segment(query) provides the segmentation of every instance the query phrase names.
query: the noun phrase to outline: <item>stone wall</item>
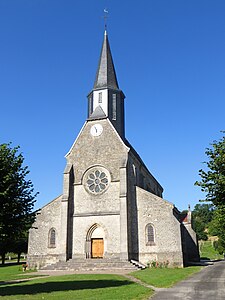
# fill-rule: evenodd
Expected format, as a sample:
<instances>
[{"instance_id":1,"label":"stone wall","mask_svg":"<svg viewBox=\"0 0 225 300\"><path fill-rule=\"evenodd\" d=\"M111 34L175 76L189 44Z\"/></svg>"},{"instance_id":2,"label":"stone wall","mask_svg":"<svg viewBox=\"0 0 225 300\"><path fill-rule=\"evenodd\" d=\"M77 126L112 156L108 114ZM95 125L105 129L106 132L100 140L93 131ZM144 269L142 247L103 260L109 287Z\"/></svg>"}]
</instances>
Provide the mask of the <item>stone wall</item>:
<instances>
[{"instance_id":1,"label":"stone wall","mask_svg":"<svg viewBox=\"0 0 225 300\"><path fill-rule=\"evenodd\" d=\"M138 211L137 201L136 186L138 186L143 189L148 190L157 195L162 195L163 188L146 168L136 152L133 148L129 153L127 168L127 180L128 184L127 195L128 203L127 207L128 219L128 241L129 255L129 259L139 260L139 229L138 231L139 226ZM140 210L139 214L143 213Z\"/></svg>"},{"instance_id":2,"label":"stone wall","mask_svg":"<svg viewBox=\"0 0 225 300\"><path fill-rule=\"evenodd\" d=\"M28 261L29 267L38 267L47 263L51 263L55 262L59 260L61 256L60 241L61 237L60 233L61 225L61 201L62 197L60 196L51 202L45 206L37 213L36 220L29 231L28 252ZM49 247L49 232L51 228L54 228L56 233L56 247Z\"/></svg>"},{"instance_id":3,"label":"stone wall","mask_svg":"<svg viewBox=\"0 0 225 300\"><path fill-rule=\"evenodd\" d=\"M182 240L183 246L184 259L184 263L186 266L189 265L190 262L197 262L201 259L200 258L198 243L197 237L195 232L192 228L192 227L191 223L189 223L183 222L185 223L181 225Z\"/></svg>"},{"instance_id":4,"label":"stone wall","mask_svg":"<svg viewBox=\"0 0 225 300\"><path fill-rule=\"evenodd\" d=\"M108 255L113 255L113 253L117 253L118 256L120 251L119 247L120 237L120 210L119 187L119 182L111 182L109 187L105 193L98 195L92 195L86 191L83 185L75 185L75 210L74 214L73 243L73 258L85 257L85 243L88 231L94 224L97 224L104 229L105 233L104 248L104 257Z\"/></svg>"},{"instance_id":5,"label":"stone wall","mask_svg":"<svg viewBox=\"0 0 225 300\"><path fill-rule=\"evenodd\" d=\"M104 240L104 253L103 257L105 258L120 257L120 217L117 213L117 215L95 215L83 217L75 217L74 222L74 237L73 246L74 244L73 253L73 258L76 259L82 258L86 258L86 240L88 232L92 226L96 224L99 227L103 229L104 234L102 237Z\"/></svg>"},{"instance_id":6,"label":"stone wall","mask_svg":"<svg viewBox=\"0 0 225 300\"><path fill-rule=\"evenodd\" d=\"M129 148L125 144L117 132L108 119L87 121L75 142L66 157L68 165L73 165L74 173L74 207L73 230L73 258L84 258L87 254L87 233L92 226L96 225L103 228L105 232L104 247L104 257L119 257L121 252L121 223L126 226L127 214L121 213L121 183L122 181L126 184L126 178L121 180L121 168L126 167ZM88 188L87 181L89 172L94 172L98 170L107 174L108 184L106 189L99 193L93 193ZM92 136L90 133L91 127L96 124L102 124L103 130L100 136ZM123 194L126 198L126 190Z\"/></svg>"},{"instance_id":7,"label":"stone wall","mask_svg":"<svg viewBox=\"0 0 225 300\"><path fill-rule=\"evenodd\" d=\"M119 175L120 168L126 166L127 162L127 157L129 149L130 148L126 147L119 135L108 119L98 120L90 121L86 122L79 135L70 150L66 156L68 163L73 164L74 170L75 184L81 184L84 173L91 167L97 165L101 165L106 168L110 172L112 181L119 181L120 176ZM90 132L92 125L99 123L103 126L103 133L99 136L92 136Z\"/></svg>"},{"instance_id":8,"label":"stone wall","mask_svg":"<svg viewBox=\"0 0 225 300\"><path fill-rule=\"evenodd\" d=\"M180 222L174 217L173 212L174 206L170 203L157 196L138 187L136 188L137 198L138 220L138 233L139 239L138 243L139 251L139 261L145 264L152 261L164 262L168 261L170 265L183 266L183 260L181 239ZM146 224L152 224L154 228L155 239L155 243L149 246L146 241Z\"/></svg>"},{"instance_id":9,"label":"stone wall","mask_svg":"<svg viewBox=\"0 0 225 300\"><path fill-rule=\"evenodd\" d=\"M87 192L84 187L83 185L75 185L74 188L74 212L75 218L78 214L79 218L82 214L84 215L88 214L97 215L100 213L105 213L103 214L112 213L119 213L120 209L119 190L119 182L115 181L117 182L111 182L109 185L108 189L103 194L91 195L93 194Z\"/></svg>"}]
</instances>

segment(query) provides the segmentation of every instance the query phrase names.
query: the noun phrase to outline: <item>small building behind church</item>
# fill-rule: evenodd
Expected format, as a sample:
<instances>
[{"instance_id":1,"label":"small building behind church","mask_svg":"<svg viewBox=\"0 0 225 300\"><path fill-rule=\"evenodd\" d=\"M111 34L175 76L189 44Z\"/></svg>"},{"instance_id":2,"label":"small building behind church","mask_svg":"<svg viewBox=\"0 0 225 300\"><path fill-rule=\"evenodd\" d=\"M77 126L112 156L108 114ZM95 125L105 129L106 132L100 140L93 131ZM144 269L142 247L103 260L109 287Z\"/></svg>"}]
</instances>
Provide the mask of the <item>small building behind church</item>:
<instances>
[{"instance_id":1,"label":"small building behind church","mask_svg":"<svg viewBox=\"0 0 225 300\"><path fill-rule=\"evenodd\" d=\"M94 86L88 97L88 116L80 132L66 156L66 164L63 183L63 193L37 212L36 220L29 232L28 259L29 266L39 268L51 266L60 269L60 263L66 263L69 269L81 268L93 262L105 262L110 263L121 262L120 266L126 266L132 260L145 265L153 261L181 267L192 261L199 261L199 255L196 235L191 226L191 213L189 209L188 215L183 222L181 213L173 204L163 199L163 188L150 172L138 154L125 137L124 110L124 103L125 95L119 87L111 53L107 32L105 31L101 53Z\"/></svg>"}]
</instances>

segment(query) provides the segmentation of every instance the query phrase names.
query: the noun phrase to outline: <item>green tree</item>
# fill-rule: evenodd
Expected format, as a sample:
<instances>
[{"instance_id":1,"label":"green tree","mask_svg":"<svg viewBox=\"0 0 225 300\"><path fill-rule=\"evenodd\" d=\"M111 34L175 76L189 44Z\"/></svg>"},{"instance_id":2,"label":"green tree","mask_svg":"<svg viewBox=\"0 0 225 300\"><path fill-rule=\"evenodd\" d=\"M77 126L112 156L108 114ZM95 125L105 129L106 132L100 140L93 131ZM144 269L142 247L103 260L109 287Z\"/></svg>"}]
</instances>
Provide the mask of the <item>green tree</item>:
<instances>
[{"instance_id":1,"label":"green tree","mask_svg":"<svg viewBox=\"0 0 225 300\"><path fill-rule=\"evenodd\" d=\"M212 220L213 216L214 208L213 204L196 204L193 211L192 212L192 217L200 219L206 226Z\"/></svg>"},{"instance_id":2,"label":"green tree","mask_svg":"<svg viewBox=\"0 0 225 300\"><path fill-rule=\"evenodd\" d=\"M23 166L24 158L22 154L18 153L19 147L11 147L11 144L0 144L0 254L2 258L2 264L4 264L6 252L11 251L16 244L17 241L24 237L24 232L28 231L35 218L34 212L32 212L34 205L37 192L35 195L34 192L32 181L26 179L29 171L27 166Z\"/></svg>"},{"instance_id":3,"label":"green tree","mask_svg":"<svg viewBox=\"0 0 225 300\"><path fill-rule=\"evenodd\" d=\"M26 253L27 252L28 242L27 235L22 238L18 239L15 244L14 244L12 249L15 254L16 252L17 256L17 261L19 264L21 256L22 253Z\"/></svg>"},{"instance_id":4,"label":"green tree","mask_svg":"<svg viewBox=\"0 0 225 300\"><path fill-rule=\"evenodd\" d=\"M202 240L206 240L208 239L206 230L207 232L208 225L211 221L213 217L213 214L214 208L213 204L196 204L192 213L192 222L193 228L195 231L198 237L198 239Z\"/></svg>"},{"instance_id":5,"label":"green tree","mask_svg":"<svg viewBox=\"0 0 225 300\"><path fill-rule=\"evenodd\" d=\"M213 246L216 251L220 254L223 254L224 252L224 246L221 240L221 239L217 241L215 241L213 242Z\"/></svg>"},{"instance_id":6,"label":"green tree","mask_svg":"<svg viewBox=\"0 0 225 300\"><path fill-rule=\"evenodd\" d=\"M225 205L225 136L219 141L214 141L211 148L207 148L205 152L209 159L207 162L203 162L206 164L208 170L204 171L203 169L199 170L199 174L201 177L201 181L197 181L195 184L201 187L201 190L206 193L206 201L211 201L216 207Z\"/></svg>"},{"instance_id":7,"label":"green tree","mask_svg":"<svg viewBox=\"0 0 225 300\"><path fill-rule=\"evenodd\" d=\"M209 161L205 162L207 169L205 172L203 169L199 170L199 174L201 177L201 181L197 181L195 184L201 187L201 190L206 193L206 197L203 201L210 201L216 208L213 219L214 225L218 226L217 229L219 240L220 250L221 252L222 247L225 252L225 137L223 137L218 141L214 141L211 146L211 148L207 148L205 152Z\"/></svg>"},{"instance_id":8,"label":"green tree","mask_svg":"<svg viewBox=\"0 0 225 300\"><path fill-rule=\"evenodd\" d=\"M215 208L214 213L212 220L209 222L208 227L208 232L210 236L218 236L219 234L219 228L220 226L219 221L217 217L217 211Z\"/></svg>"},{"instance_id":9,"label":"green tree","mask_svg":"<svg viewBox=\"0 0 225 300\"><path fill-rule=\"evenodd\" d=\"M192 224L193 228L197 235L199 240L201 240L206 241L208 238L206 231L207 231L208 225L211 221L213 217L213 210L214 212L213 205L211 204L196 204L192 212Z\"/></svg>"},{"instance_id":10,"label":"green tree","mask_svg":"<svg viewBox=\"0 0 225 300\"><path fill-rule=\"evenodd\" d=\"M192 225L193 229L196 233L199 240L204 240L205 242L208 238L206 231L206 229L205 225L200 219L196 218L197 219L193 218L192 219Z\"/></svg>"}]
</instances>

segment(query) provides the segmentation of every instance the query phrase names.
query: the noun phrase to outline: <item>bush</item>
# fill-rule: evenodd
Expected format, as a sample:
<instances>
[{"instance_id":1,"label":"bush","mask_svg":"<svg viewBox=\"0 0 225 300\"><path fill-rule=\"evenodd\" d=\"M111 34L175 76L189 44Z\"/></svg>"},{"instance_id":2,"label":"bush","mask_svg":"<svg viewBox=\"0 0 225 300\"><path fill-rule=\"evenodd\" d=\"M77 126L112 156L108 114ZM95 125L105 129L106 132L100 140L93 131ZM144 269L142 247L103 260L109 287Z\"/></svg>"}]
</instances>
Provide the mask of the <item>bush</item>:
<instances>
[{"instance_id":1,"label":"bush","mask_svg":"<svg viewBox=\"0 0 225 300\"><path fill-rule=\"evenodd\" d=\"M147 263L147 267L150 268L168 268L169 264L169 263L168 259L167 261L161 262L155 261L151 261Z\"/></svg>"},{"instance_id":2,"label":"bush","mask_svg":"<svg viewBox=\"0 0 225 300\"><path fill-rule=\"evenodd\" d=\"M221 246L221 242L219 239L218 241L214 241L213 244L214 249L220 254L222 255L224 253L224 249L222 245Z\"/></svg>"}]
</instances>

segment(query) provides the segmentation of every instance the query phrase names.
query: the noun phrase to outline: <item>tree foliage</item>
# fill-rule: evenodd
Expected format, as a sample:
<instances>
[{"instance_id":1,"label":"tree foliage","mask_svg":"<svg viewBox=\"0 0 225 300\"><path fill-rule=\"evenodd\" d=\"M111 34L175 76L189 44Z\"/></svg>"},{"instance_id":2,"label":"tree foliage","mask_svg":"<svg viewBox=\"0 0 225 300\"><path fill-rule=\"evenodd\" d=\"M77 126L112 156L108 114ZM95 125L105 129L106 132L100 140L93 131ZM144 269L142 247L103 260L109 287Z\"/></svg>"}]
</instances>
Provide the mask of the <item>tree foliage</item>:
<instances>
[{"instance_id":1,"label":"tree foliage","mask_svg":"<svg viewBox=\"0 0 225 300\"><path fill-rule=\"evenodd\" d=\"M197 235L198 239L198 240L202 240L206 241L208 238L207 234L205 230L206 230L205 224L200 220L196 219L193 219L192 222L192 226Z\"/></svg>"},{"instance_id":2,"label":"tree foliage","mask_svg":"<svg viewBox=\"0 0 225 300\"><path fill-rule=\"evenodd\" d=\"M205 224L206 226L212 220L213 216L214 207L213 204L196 204L193 211L192 212L192 217L196 219L197 218L201 220L201 222Z\"/></svg>"},{"instance_id":3,"label":"tree foliage","mask_svg":"<svg viewBox=\"0 0 225 300\"><path fill-rule=\"evenodd\" d=\"M22 253L26 253L27 252L28 242L27 235L26 237L18 239L14 245L13 250L13 252L17 254L17 261L19 264L21 256Z\"/></svg>"},{"instance_id":4,"label":"tree foliage","mask_svg":"<svg viewBox=\"0 0 225 300\"><path fill-rule=\"evenodd\" d=\"M205 201L211 201L215 207L215 211L210 225L209 223L209 230L213 231L218 234L219 239L218 243L221 253L222 249L225 251L225 137L223 137L218 141L214 141L210 148L207 148L205 152L209 160L206 162L207 170L199 169L199 175L201 176L201 180L196 182L195 184L201 187L201 190L206 193ZM216 226L216 228L212 228L212 226Z\"/></svg>"},{"instance_id":5,"label":"tree foliage","mask_svg":"<svg viewBox=\"0 0 225 300\"><path fill-rule=\"evenodd\" d=\"M213 219L211 221L208 225L208 234L211 236L218 236L219 234L219 225L220 225L218 220L217 217L216 211L215 209Z\"/></svg>"},{"instance_id":6,"label":"tree foliage","mask_svg":"<svg viewBox=\"0 0 225 300\"><path fill-rule=\"evenodd\" d=\"M192 222L193 228L195 231L198 237L198 239L202 240L206 240L208 239L206 229L207 231L208 225L211 221L213 217L213 210L214 212L213 205L211 204L196 204L192 213Z\"/></svg>"},{"instance_id":7,"label":"tree foliage","mask_svg":"<svg viewBox=\"0 0 225 300\"><path fill-rule=\"evenodd\" d=\"M23 166L24 158L22 154L18 153L19 147L12 148L10 144L0 144L0 254L2 257L2 262L3 264L6 251L10 251L17 241L24 237L25 234L33 222L35 217L34 213L32 213L37 193L35 195L34 192L32 181L26 179L29 171L27 166Z\"/></svg>"},{"instance_id":8,"label":"tree foliage","mask_svg":"<svg viewBox=\"0 0 225 300\"><path fill-rule=\"evenodd\" d=\"M201 177L201 181L197 181L195 184L201 187L201 190L206 193L206 201L210 201L216 206L225 206L225 136L219 141L214 141L211 148L207 148L205 152L209 159L207 162L203 162L206 164L208 170L204 171L203 169L199 170L199 174Z\"/></svg>"}]
</instances>

